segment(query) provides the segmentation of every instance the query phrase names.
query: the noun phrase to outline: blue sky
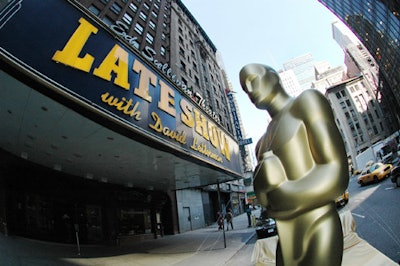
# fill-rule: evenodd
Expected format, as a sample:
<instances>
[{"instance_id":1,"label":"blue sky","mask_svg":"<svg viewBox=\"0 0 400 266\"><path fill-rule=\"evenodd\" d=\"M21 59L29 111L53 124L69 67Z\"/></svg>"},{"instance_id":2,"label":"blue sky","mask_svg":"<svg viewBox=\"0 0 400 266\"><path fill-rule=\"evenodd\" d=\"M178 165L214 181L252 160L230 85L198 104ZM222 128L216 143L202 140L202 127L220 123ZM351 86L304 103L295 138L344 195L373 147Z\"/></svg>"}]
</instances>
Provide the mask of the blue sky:
<instances>
[{"instance_id":1,"label":"blue sky","mask_svg":"<svg viewBox=\"0 0 400 266\"><path fill-rule=\"evenodd\" d=\"M246 137L252 137L255 144L265 131L267 124L267 112L256 109L242 90L238 78L241 67L249 63L260 63L268 65L278 70L282 68L284 62L309 52L313 54L315 61L328 61L333 66L343 65L344 55L341 49L332 36L332 22L338 19L332 13L316 0L281 0L277 1L265 0L234 1L230 0L181 0L199 23L220 52L222 56L229 79L233 86L238 103L245 130Z\"/></svg>"}]
</instances>

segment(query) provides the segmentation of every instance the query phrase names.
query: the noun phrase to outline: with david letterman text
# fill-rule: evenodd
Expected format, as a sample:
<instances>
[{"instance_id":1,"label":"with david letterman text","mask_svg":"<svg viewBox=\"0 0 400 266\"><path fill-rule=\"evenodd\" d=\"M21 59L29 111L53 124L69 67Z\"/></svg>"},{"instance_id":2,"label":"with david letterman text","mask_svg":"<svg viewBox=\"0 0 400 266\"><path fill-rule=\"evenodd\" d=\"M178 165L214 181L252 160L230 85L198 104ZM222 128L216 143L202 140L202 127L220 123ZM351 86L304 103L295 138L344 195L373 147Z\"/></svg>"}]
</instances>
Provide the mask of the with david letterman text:
<instances>
[{"instance_id":1,"label":"with david letterman text","mask_svg":"<svg viewBox=\"0 0 400 266\"><path fill-rule=\"evenodd\" d=\"M231 157L227 135L214 123L204 115L184 97L178 97L179 92L158 76L147 66L135 58L130 57L129 51L116 43L98 65L94 66L95 56L88 52L82 52L89 41L93 41L98 29L84 18L80 18L78 27L68 40L63 48L54 53L52 60L83 72L89 73L106 81L111 82L126 93L133 91L130 96L118 97L109 91L100 95L101 101L121 114L130 117L135 121L140 121L142 117L141 105L147 103L147 106L157 101L152 98L158 96L157 109L168 115L162 116L152 111L151 116L154 121L148 125L150 129L180 144L186 144L186 132L163 126L162 117L174 117L179 117L181 122L201 136L201 140L194 136L193 142L190 148L218 162L222 162L221 154L229 162ZM215 148L220 155L210 149L211 147ZM174 100L180 99L178 103Z\"/></svg>"}]
</instances>

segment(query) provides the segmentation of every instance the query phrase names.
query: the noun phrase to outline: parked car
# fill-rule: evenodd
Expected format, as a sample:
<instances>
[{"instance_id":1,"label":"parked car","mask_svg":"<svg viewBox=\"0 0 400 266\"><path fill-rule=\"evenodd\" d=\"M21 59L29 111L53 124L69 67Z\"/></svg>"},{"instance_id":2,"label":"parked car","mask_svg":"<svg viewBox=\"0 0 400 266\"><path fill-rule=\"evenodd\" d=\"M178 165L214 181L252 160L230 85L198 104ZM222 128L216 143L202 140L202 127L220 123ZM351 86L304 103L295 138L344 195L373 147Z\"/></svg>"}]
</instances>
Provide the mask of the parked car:
<instances>
[{"instance_id":1,"label":"parked car","mask_svg":"<svg viewBox=\"0 0 400 266\"><path fill-rule=\"evenodd\" d=\"M338 207L342 207L346 205L348 203L349 199L349 193L347 189L346 191L335 200L337 208Z\"/></svg>"},{"instance_id":2,"label":"parked car","mask_svg":"<svg viewBox=\"0 0 400 266\"><path fill-rule=\"evenodd\" d=\"M357 183L361 185L362 186L368 183L374 182L378 182L387 177L390 176L393 167L391 164L375 163L369 167L365 169L357 179Z\"/></svg>"},{"instance_id":3,"label":"parked car","mask_svg":"<svg viewBox=\"0 0 400 266\"><path fill-rule=\"evenodd\" d=\"M396 184L397 187L400 187L400 161L399 159L396 163L396 164L393 165L393 169L391 171L391 181Z\"/></svg>"},{"instance_id":4,"label":"parked car","mask_svg":"<svg viewBox=\"0 0 400 266\"><path fill-rule=\"evenodd\" d=\"M261 213L259 218L257 218L256 226L256 230L257 238L261 239L277 235L277 228L275 220L269 217L268 218L268 214L266 210L263 210Z\"/></svg>"}]
</instances>

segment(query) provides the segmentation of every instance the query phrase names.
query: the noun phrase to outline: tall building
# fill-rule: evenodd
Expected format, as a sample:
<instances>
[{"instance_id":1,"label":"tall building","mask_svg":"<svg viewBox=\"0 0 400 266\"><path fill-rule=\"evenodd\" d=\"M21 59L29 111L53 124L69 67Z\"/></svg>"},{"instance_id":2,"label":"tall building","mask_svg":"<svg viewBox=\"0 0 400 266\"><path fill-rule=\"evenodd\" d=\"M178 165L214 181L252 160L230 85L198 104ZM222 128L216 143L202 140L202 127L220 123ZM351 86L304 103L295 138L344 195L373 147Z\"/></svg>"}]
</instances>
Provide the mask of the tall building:
<instances>
[{"instance_id":1,"label":"tall building","mask_svg":"<svg viewBox=\"0 0 400 266\"><path fill-rule=\"evenodd\" d=\"M385 106L390 106L390 116L386 117L391 121L391 132L399 130L400 112L400 51L399 47L400 43L400 5L398 1L394 0L346 0L342 1L328 0L318 0L330 10L347 25L367 49L379 66L379 91L381 92L383 100Z\"/></svg>"},{"instance_id":2,"label":"tall building","mask_svg":"<svg viewBox=\"0 0 400 266\"><path fill-rule=\"evenodd\" d=\"M78 0L89 10L105 23L124 34L134 37L129 42L140 51L144 51L148 57L156 61L164 69L174 68L175 72L170 74L183 89L202 107L207 110L217 122L231 133L234 134L226 97L225 90L228 86L222 76L222 70L217 60L217 49L201 26L181 1L161 0L154 1L136 0L125 1L111 0ZM113 26L118 21L118 26Z\"/></svg>"},{"instance_id":3,"label":"tall building","mask_svg":"<svg viewBox=\"0 0 400 266\"><path fill-rule=\"evenodd\" d=\"M379 86L379 67L377 63L373 57L365 47L343 23L338 21L333 23L332 22L333 39L337 42L344 52L345 56L345 64L347 68L347 76L351 78L361 75L364 75L367 80L374 86L378 88Z\"/></svg>"},{"instance_id":4,"label":"tall building","mask_svg":"<svg viewBox=\"0 0 400 266\"><path fill-rule=\"evenodd\" d=\"M325 62L321 65L322 64L316 64L315 66L315 70L316 80L312 82L312 88L319 90L321 93L325 94L327 89L342 82L344 80L346 80L346 75L345 68L344 66L330 67L330 65L328 66Z\"/></svg>"},{"instance_id":5,"label":"tall building","mask_svg":"<svg viewBox=\"0 0 400 266\"><path fill-rule=\"evenodd\" d=\"M378 78L378 66L368 51L352 33L346 26L339 22L333 22L332 27L333 37L344 52L346 69L342 67L333 68L316 66L316 75L317 79L312 85L320 90L324 89L334 111L336 117L336 121L341 132L344 140L347 153L352 162L354 167L363 169L364 165L357 165L357 155L374 144L385 139L390 133L387 117L381 95L378 89L379 85Z\"/></svg>"},{"instance_id":6,"label":"tall building","mask_svg":"<svg viewBox=\"0 0 400 266\"><path fill-rule=\"evenodd\" d=\"M302 90L303 91L311 88L311 83L315 80L314 71L314 66L315 62L313 57L311 53L306 53L308 54L305 54L289 60L283 64L284 69L285 71L292 70L297 78Z\"/></svg>"},{"instance_id":7,"label":"tall building","mask_svg":"<svg viewBox=\"0 0 400 266\"><path fill-rule=\"evenodd\" d=\"M355 169L362 169L365 165L357 165L356 155L372 146L376 142L383 140L387 129L385 126L385 117L379 106L381 99L375 97L376 88L366 81L362 75L354 78L348 79L327 89L326 95L334 112L337 125L341 132L345 145L348 156L351 160Z\"/></svg>"},{"instance_id":8,"label":"tall building","mask_svg":"<svg viewBox=\"0 0 400 266\"><path fill-rule=\"evenodd\" d=\"M8 227L0 226L0 230L12 234L70 243L75 232L78 228L82 243L120 243L195 229L215 221L215 216L222 203L239 213L243 209L245 189L238 181L243 178L243 163L226 92L228 86L217 60L216 48L194 17L179 0L89 0L75 1L56 0L39 2L27 1L0 1L0 162L0 220ZM220 198L216 188L202 189L221 182Z\"/></svg>"},{"instance_id":9,"label":"tall building","mask_svg":"<svg viewBox=\"0 0 400 266\"><path fill-rule=\"evenodd\" d=\"M285 89L285 90L290 96L295 97L300 94L303 90L299 83L299 82L293 70L291 68L290 70L282 71L278 71L278 73L282 83L282 85Z\"/></svg>"}]
</instances>

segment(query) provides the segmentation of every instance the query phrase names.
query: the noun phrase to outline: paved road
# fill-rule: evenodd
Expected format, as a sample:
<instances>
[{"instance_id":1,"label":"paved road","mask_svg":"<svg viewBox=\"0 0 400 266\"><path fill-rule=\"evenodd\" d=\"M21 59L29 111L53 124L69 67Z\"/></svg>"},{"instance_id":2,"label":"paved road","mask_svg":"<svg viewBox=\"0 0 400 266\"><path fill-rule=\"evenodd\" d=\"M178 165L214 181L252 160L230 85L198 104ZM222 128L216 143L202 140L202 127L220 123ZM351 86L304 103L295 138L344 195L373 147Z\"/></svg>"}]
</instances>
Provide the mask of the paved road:
<instances>
[{"instance_id":1,"label":"paved road","mask_svg":"<svg viewBox=\"0 0 400 266\"><path fill-rule=\"evenodd\" d=\"M388 178L379 183L367 185L362 187L356 183L356 175L350 179L348 190L350 195L350 200L347 206L343 210L350 209L356 222L356 231L358 235L391 259L396 262L400 262L400 224L399 220L400 214L400 188L396 188L394 184Z\"/></svg>"},{"instance_id":2,"label":"paved road","mask_svg":"<svg viewBox=\"0 0 400 266\"><path fill-rule=\"evenodd\" d=\"M254 235L232 258L224 265L231 266L252 266L255 265L251 263L251 258L255 243L257 241L257 237L258 236Z\"/></svg>"},{"instance_id":3,"label":"paved road","mask_svg":"<svg viewBox=\"0 0 400 266\"><path fill-rule=\"evenodd\" d=\"M248 226L246 213L233 218L234 230L225 231L225 241L223 232L219 231L216 224L209 227L176 235L168 236L154 240L146 240L115 247L105 246L82 246L80 255L77 254L77 247L73 245L66 245L33 240L12 236L6 237L0 233L0 266L26 265L28 266L35 265L39 266L44 265L84 266L88 265L107 266L133 265L138 266L153 265L178 266L231 265L232 257L236 257L235 261L240 259L244 263L235 265L251 265L250 258L247 253L241 253L244 246L255 234L255 229ZM254 215L259 215L259 211L255 211ZM241 259L240 254L246 255Z\"/></svg>"}]
</instances>

